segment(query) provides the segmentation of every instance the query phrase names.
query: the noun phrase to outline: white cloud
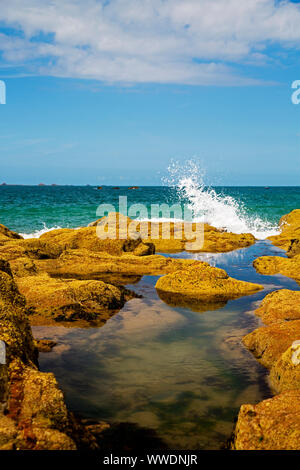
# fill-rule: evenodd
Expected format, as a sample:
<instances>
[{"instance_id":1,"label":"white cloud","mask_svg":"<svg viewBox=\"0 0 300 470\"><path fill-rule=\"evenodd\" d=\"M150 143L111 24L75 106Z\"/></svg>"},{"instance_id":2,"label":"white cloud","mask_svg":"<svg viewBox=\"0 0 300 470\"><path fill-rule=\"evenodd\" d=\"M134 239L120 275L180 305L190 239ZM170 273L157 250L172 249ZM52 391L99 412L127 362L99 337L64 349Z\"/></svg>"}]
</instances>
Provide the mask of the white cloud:
<instances>
[{"instance_id":1,"label":"white cloud","mask_svg":"<svg viewBox=\"0 0 300 470\"><path fill-rule=\"evenodd\" d=\"M24 34L12 36L4 33L0 36L0 48L3 60L8 66L25 64L29 72L64 77L90 78L110 82L141 83L145 82L199 84L225 84L232 85L255 84L255 80L238 74L235 67L245 64L262 65L274 60L269 45L276 45L277 49L296 50L300 45L300 6L287 1L261 0L114 0L108 1L88 0L5 0L0 0L0 20Z\"/></svg>"}]
</instances>

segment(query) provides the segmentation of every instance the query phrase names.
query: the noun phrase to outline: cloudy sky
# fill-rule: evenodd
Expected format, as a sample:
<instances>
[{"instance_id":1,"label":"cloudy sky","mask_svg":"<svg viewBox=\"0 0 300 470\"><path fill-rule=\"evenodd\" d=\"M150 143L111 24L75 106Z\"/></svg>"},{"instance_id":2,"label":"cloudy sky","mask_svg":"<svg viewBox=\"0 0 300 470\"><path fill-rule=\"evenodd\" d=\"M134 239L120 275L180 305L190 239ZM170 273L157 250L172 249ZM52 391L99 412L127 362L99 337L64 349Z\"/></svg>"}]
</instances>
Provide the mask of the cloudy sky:
<instances>
[{"instance_id":1,"label":"cloudy sky","mask_svg":"<svg viewBox=\"0 0 300 470\"><path fill-rule=\"evenodd\" d=\"M247 0L0 0L0 78L7 83L7 105L0 105L0 159L2 180L13 183L52 182L82 184L90 183L115 184L159 184L161 175L172 157L181 161L197 156L201 159L211 182L222 184L299 184L300 108L291 103L291 83L300 77L300 5L297 1Z\"/></svg>"}]
</instances>

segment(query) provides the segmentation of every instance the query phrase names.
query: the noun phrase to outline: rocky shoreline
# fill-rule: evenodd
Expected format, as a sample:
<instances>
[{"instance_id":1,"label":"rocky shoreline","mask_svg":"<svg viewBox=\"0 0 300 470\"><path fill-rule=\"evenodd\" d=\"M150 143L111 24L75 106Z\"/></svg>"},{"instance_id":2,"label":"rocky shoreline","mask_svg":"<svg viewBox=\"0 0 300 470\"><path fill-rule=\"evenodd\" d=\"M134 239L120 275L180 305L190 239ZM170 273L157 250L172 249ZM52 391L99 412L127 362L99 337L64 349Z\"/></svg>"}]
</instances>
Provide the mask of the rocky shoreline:
<instances>
[{"instance_id":1,"label":"rocky shoreline","mask_svg":"<svg viewBox=\"0 0 300 470\"><path fill-rule=\"evenodd\" d=\"M162 256L155 252L176 253L184 250L187 240L178 238L179 224L172 224L170 240L163 239L164 223L157 224L158 239L151 238L153 227L148 226L148 236L132 240L125 237L102 240L97 238L97 221L88 227L77 229L60 229L45 233L38 239L25 239L0 224L0 339L5 348L6 363L1 366L1 392L2 414L0 418L0 449L98 449L103 444L103 433L110 425L103 423L88 425L75 418L66 408L63 395L53 374L40 372L38 368L38 351L48 351L55 346L51 340L41 341L33 338L30 325L45 325L60 324L70 327L100 327L137 294L125 287L129 280L131 284L140 280L143 275L160 275L155 287L161 299L168 304L196 306L198 311L220 308L230 300L262 290L260 285L231 278L224 270L212 267L206 262ZM263 365L271 369L270 378L274 391L280 395L255 405L242 405L232 445L232 449L274 449L299 448L300 421L296 402L291 418L288 411L293 399L297 402L299 383L298 350L297 341L300 337L300 311L297 303L300 293L284 290L267 295L257 313L267 325L256 330L245 337L243 342ZM204 245L198 252L227 252L255 244L255 238L249 234L233 234L204 225ZM287 249L289 257L279 259L295 263L289 271L294 279L297 262L297 236L300 223L300 211L283 219L282 235L271 242ZM263 257L254 262L255 269L267 271L274 263L273 257ZM293 429L294 435L280 429L289 418L288 428ZM121 229L121 216L117 215L119 232ZM261 434L257 435L249 428L258 429ZM127 217L126 226L131 222Z\"/></svg>"}]
</instances>

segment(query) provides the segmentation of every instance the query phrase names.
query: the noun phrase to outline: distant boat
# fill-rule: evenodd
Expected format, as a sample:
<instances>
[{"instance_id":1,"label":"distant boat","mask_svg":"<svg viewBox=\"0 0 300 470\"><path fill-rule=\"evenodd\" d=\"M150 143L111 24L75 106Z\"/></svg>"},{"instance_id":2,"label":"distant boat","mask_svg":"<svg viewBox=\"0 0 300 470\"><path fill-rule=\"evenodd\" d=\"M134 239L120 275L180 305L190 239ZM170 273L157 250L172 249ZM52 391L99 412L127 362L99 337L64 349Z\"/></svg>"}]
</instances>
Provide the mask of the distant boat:
<instances>
[{"instance_id":1,"label":"distant boat","mask_svg":"<svg viewBox=\"0 0 300 470\"><path fill-rule=\"evenodd\" d=\"M137 186L132 186L127 188L130 190L135 189L139 189L139 187Z\"/></svg>"},{"instance_id":2,"label":"distant boat","mask_svg":"<svg viewBox=\"0 0 300 470\"><path fill-rule=\"evenodd\" d=\"M270 189L270 187L266 186L265 189Z\"/></svg>"}]
</instances>

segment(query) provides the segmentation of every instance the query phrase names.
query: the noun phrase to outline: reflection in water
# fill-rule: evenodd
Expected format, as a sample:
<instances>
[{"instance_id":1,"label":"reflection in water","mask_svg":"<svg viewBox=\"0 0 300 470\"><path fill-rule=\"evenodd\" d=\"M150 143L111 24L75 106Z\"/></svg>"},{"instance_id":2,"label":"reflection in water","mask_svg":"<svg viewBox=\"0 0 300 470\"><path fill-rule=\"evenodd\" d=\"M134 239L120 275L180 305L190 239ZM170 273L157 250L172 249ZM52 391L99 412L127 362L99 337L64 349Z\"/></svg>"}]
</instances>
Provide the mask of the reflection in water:
<instances>
[{"instance_id":1,"label":"reflection in water","mask_svg":"<svg viewBox=\"0 0 300 470\"><path fill-rule=\"evenodd\" d=\"M34 327L35 336L53 339L59 343L52 352L40 355L41 370L54 372L66 395L67 403L72 410L86 418L122 422L130 422L155 430L171 449L219 449L230 435L235 417L241 404L260 401L271 394L266 381L266 371L241 344L241 337L259 325L259 319L244 312L253 311L258 301L265 296L267 291L282 287L298 289L296 282L281 276L263 276L256 273L252 267L252 260L263 253L268 254L277 250L264 242L260 242L253 247L224 255L214 256L217 266L226 269L230 275L241 279L264 284L267 290L229 302L225 307L200 314L184 307L173 307L166 304L159 298L154 288L157 277L146 276L136 286L129 286L144 297L130 300L122 310L99 329L69 329L62 327Z\"/></svg>"}]
</instances>

